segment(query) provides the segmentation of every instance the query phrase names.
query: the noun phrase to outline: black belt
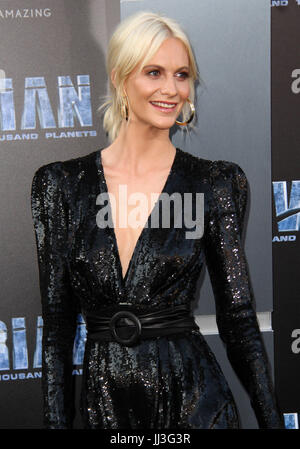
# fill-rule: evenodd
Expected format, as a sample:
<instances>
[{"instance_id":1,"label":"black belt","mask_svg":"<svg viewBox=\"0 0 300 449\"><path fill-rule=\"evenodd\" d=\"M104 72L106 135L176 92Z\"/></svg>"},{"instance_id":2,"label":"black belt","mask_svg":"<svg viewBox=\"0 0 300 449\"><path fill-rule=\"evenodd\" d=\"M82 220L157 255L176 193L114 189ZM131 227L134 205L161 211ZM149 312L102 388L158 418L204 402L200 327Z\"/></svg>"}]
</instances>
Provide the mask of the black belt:
<instances>
[{"instance_id":1,"label":"black belt","mask_svg":"<svg viewBox=\"0 0 300 449\"><path fill-rule=\"evenodd\" d=\"M158 336L170 335L192 330L200 330L195 322L194 317L190 315L190 308L184 305L181 305L158 310L146 313L131 306L120 306L112 312L104 309L84 314L87 332L87 338L96 341L116 341L126 346L130 346L142 339L151 338Z\"/></svg>"}]
</instances>

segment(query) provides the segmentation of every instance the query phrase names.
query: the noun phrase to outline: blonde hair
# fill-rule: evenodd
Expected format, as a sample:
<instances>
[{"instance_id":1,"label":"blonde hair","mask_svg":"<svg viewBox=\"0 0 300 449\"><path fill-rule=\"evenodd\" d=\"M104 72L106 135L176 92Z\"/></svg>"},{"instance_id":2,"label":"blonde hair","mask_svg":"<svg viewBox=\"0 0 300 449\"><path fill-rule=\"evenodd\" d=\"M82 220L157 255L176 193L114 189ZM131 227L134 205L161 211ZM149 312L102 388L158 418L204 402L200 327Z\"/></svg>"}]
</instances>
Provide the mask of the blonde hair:
<instances>
[{"instance_id":1,"label":"blonde hair","mask_svg":"<svg viewBox=\"0 0 300 449\"><path fill-rule=\"evenodd\" d=\"M195 59L188 37L177 22L167 17L153 12L143 11L130 16L119 24L113 34L109 42L106 63L109 86L109 94L104 97L107 101L98 108L99 112L106 108L103 119L103 127L107 134L111 143L118 135L122 121L122 117L121 110L123 102L124 90L124 84L127 78L134 69L141 63L141 69L154 55L165 40L171 37L178 38L184 45L188 53L190 68L190 92L189 99L194 103L195 91L194 83L199 77ZM190 113L189 105L185 104L182 109L183 122L187 119ZM111 74L113 69L115 69L115 79L116 89L111 81Z\"/></svg>"}]
</instances>

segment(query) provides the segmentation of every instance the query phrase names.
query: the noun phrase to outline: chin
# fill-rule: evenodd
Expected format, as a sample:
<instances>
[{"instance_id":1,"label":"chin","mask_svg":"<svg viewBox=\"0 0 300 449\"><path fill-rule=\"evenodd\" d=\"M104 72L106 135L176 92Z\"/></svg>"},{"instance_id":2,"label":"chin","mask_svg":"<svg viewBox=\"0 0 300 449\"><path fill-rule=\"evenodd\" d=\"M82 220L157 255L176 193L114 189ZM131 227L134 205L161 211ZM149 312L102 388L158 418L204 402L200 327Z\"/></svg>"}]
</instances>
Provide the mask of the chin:
<instances>
[{"instance_id":1,"label":"chin","mask_svg":"<svg viewBox=\"0 0 300 449\"><path fill-rule=\"evenodd\" d=\"M172 124L163 126L157 126L158 129L165 130L170 129L174 124L173 122Z\"/></svg>"},{"instance_id":2,"label":"chin","mask_svg":"<svg viewBox=\"0 0 300 449\"><path fill-rule=\"evenodd\" d=\"M153 123L153 127L154 126L159 129L163 129L162 130L171 128L175 123L175 119L170 120L172 119L167 120L165 119L161 119L163 120L159 120Z\"/></svg>"}]
</instances>

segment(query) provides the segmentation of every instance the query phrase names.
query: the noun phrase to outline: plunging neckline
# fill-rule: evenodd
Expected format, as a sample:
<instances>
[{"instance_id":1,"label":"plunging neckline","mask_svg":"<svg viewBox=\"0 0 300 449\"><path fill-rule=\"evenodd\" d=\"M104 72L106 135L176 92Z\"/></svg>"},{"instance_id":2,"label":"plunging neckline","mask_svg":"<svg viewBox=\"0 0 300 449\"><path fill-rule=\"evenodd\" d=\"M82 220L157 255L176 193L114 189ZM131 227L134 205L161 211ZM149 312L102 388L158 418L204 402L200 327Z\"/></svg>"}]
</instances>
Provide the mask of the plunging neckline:
<instances>
[{"instance_id":1,"label":"plunging neckline","mask_svg":"<svg viewBox=\"0 0 300 449\"><path fill-rule=\"evenodd\" d=\"M175 166L179 151L177 147L175 149L175 153L173 161L167 177L164 184L163 188L160 193L143 227L136 242L128 264L127 269L123 277L123 270L119 250L116 235L114 221L113 223L112 210L111 205L109 197L107 184L104 172L104 168L102 164L102 160L101 153L104 147L99 149L98 154L98 162L100 170L100 173L105 192L108 194L108 206L110 211L111 217L112 226L110 227L112 235L114 247L116 255L117 262L119 274L123 285L124 286L127 280L128 276L133 260L136 256L137 250L138 252L138 247L147 228L149 228L149 221L154 210L156 208L163 193L165 193Z\"/></svg>"}]
</instances>

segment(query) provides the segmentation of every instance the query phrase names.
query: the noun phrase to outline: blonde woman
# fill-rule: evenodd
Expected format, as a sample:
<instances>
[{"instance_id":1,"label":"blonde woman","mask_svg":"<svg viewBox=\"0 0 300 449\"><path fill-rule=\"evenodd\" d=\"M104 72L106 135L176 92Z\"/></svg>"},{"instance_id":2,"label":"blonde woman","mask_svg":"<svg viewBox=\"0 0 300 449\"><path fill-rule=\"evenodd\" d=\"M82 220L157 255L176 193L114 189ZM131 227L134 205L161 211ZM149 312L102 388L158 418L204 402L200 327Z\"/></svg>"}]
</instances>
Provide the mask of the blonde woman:
<instances>
[{"instance_id":1,"label":"blonde woman","mask_svg":"<svg viewBox=\"0 0 300 449\"><path fill-rule=\"evenodd\" d=\"M252 295L241 237L247 197L247 178L237 163L198 158L173 145L168 134L173 124L188 129L194 122L194 84L198 77L196 62L187 36L175 20L149 12L141 12L127 19L118 26L109 42L107 66L111 94L104 104L104 127L110 137L110 145L79 158L44 165L35 172L32 187L32 211L36 235L44 327L43 332L43 375L44 419L46 428L71 428L73 419L72 356L77 314L81 312L85 319L87 332L84 359L80 409L85 429L141 428L166 429L227 429L240 427L235 401L222 372L191 314L191 303L194 299L196 284L205 260L209 271L215 295L217 320L221 338L226 344L229 360L247 391L261 428L281 428L282 420L277 408L267 360L252 303ZM163 218L169 214L169 222Z\"/></svg>"}]
</instances>

